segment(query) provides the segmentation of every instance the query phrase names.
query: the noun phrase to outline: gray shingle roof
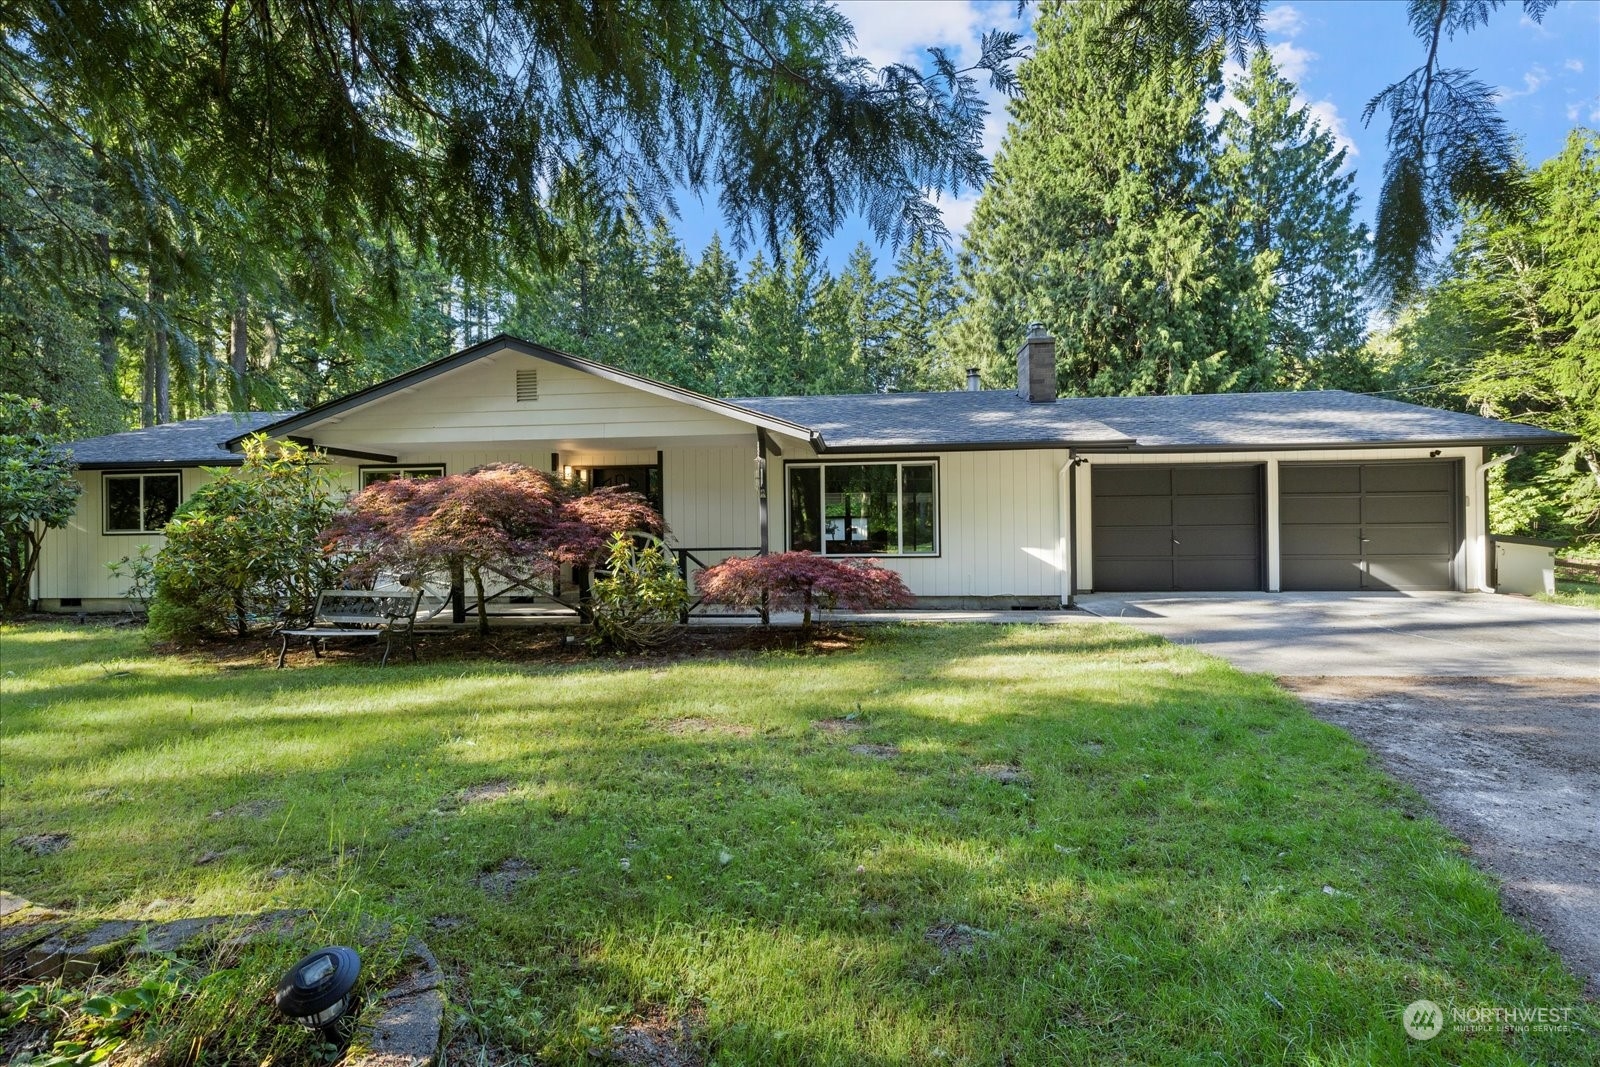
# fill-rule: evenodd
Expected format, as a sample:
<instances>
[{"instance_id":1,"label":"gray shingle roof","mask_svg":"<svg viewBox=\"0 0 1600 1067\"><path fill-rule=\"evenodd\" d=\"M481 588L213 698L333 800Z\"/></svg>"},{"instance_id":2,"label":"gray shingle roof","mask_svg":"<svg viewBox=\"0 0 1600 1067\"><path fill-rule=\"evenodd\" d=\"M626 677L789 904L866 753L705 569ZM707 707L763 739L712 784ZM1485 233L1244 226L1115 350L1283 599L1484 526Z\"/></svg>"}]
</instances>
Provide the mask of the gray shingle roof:
<instances>
[{"instance_id":1,"label":"gray shingle roof","mask_svg":"<svg viewBox=\"0 0 1600 1067\"><path fill-rule=\"evenodd\" d=\"M285 418L290 412L246 412L209 415L148 428L75 441L68 446L79 466L88 469L131 467L219 465L239 465L243 456L227 450L225 442L238 435L248 433Z\"/></svg>"},{"instance_id":2,"label":"gray shingle roof","mask_svg":"<svg viewBox=\"0 0 1600 1067\"><path fill-rule=\"evenodd\" d=\"M826 449L957 448L1055 445L1085 449L1132 447L1137 450L1233 450L1286 447L1329 447L1374 445L1555 444L1567 439L1561 434L1531 426L1337 390L1145 397L1063 398L1052 404L1031 404L1007 389L973 392L922 393L740 399L734 403L806 425L820 432Z\"/></svg>"}]
</instances>

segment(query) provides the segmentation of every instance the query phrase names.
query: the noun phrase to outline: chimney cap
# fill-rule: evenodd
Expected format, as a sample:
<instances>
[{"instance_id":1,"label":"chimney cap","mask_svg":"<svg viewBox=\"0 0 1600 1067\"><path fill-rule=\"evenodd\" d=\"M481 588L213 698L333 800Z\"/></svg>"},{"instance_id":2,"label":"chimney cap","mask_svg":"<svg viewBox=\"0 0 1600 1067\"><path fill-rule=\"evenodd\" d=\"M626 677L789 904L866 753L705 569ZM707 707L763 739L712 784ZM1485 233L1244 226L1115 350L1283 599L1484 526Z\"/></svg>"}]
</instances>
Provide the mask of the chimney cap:
<instances>
[{"instance_id":1,"label":"chimney cap","mask_svg":"<svg viewBox=\"0 0 1600 1067\"><path fill-rule=\"evenodd\" d=\"M1027 335L1030 339L1039 338L1045 338L1049 337L1048 332L1042 322L1035 321L1028 324L1027 331Z\"/></svg>"}]
</instances>

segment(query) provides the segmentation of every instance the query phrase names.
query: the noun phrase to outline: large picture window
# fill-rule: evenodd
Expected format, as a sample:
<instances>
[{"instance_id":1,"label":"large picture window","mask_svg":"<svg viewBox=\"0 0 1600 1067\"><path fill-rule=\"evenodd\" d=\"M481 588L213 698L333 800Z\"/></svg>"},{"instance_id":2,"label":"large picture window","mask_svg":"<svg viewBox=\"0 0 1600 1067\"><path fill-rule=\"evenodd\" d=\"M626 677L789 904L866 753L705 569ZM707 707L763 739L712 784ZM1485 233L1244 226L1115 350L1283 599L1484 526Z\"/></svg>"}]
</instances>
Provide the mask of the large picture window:
<instances>
[{"instance_id":1,"label":"large picture window","mask_svg":"<svg viewBox=\"0 0 1600 1067\"><path fill-rule=\"evenodd\" d=\"M829 555L937 555L937 464L931 461L873 463L788 464L789 549Z\"/></svg>"},{"instance_id":2,"label":"large picture window","mask_svg":"<svg viewBox=\"0 0 1600 1067\"><path fill-rule=\"evenodd\" d=\"M104 478L105 502L105 533L160 533L173 516L181 501L181 474L174 472L155 473L107 474Z\"/></svg>"}]
</instances>

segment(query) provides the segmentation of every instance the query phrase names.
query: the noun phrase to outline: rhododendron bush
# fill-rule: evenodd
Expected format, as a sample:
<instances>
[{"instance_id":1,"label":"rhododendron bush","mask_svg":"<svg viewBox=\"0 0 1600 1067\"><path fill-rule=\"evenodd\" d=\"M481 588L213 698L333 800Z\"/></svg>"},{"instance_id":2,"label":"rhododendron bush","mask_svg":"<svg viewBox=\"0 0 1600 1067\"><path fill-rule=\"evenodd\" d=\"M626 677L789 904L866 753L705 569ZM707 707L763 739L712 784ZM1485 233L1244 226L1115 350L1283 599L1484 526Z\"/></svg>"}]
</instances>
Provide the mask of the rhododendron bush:
<instances>
[{"instance_id":1,"label":"rhododendron bush","mask_svg":"<svg viewBox=\"0 0 1600 1067\"><path fill-rule=\"evenodd\" d=\"M743 608L760 606L765 596L768 610L801 610L803 627L811 626L815 608L859 610L908 606L913 598L898 574L869 559L834 560L807 552L794 551L753 557L734 557L701 572L696 584L699 593L707 602Z\"/></svg>"},{"instance_id":2,"label":"rhododendron bush","mask_svg":"<svg viewBox=\"0 0 1600 1067\"><path fill-rule=\"evenodd\" d=\"M477 598L479 633L488 630L485 573L498 571L524 578L554 575L562 565L590 565L604 556L613 533L632 531L663 533L662 518L640 494L610 486L587 493L543 471L518 464L489 464L455 475L425 479L398 479L375 483L353 496L323 534L329 549L351 554L356 561L348 572L352 578L367 579L381 573L417 575L445 571L471 578Z\"/></svg>"}]
</instances>

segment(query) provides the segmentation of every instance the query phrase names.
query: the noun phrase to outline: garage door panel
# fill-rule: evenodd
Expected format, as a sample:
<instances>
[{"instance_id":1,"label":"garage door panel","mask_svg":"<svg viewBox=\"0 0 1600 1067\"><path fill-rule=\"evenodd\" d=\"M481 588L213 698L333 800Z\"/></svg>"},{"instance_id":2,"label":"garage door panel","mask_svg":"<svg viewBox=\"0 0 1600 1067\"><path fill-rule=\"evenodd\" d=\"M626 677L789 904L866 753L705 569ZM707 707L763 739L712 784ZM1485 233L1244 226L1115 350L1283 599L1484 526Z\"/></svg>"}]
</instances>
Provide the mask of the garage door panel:
<instances>
[{"instance_id":1,"label":"garage door panel","mask_svg":"<svg viewBox=\"0 0 1600 1067\"><path fill-rule=\"evenodd\" d=\"M1252 493L1211 496L1177 496L1173 498L1173 522L1178 525L1231 525L1255 527L1259 524L1259 497Z\"/></svg>"},{"instance_id":2,"label":"garage door panel","mask_svg":"<svg viewBox=\"0 0 1600 1067\"><path fill-rule=\"evenodd\" d=\"M1096 469L1093 474L1093 494L1097 500L1102 497L1153 495L1165 495L1171 492L1170 468L1135 466Z\"/></svg>"},{"instance_id":3,"label":"garage door panel","mask_svg":"<svg viewBox=\"0 0 1600 1067\"><path fill-rule=\"evenodd\" d=\"M1229 590L1262 588L1261 467L1252 465L1216 467L1154 467L1109 465L1096 467L1091 474L1094 588L1111 591Z\"/></svg>"},{"instance_id":4,"label":"garage door panel","mask_svg":"<svg viewBox=\"0 0 1600 1067\"><path fill-rule=\"evenodd\" d=\"M1359 495L1332 495L1328 496L1283 496L1280 500L1280 521L1287 525L1314 524L1359 524L1361 520L1361 499Z\"/></svg>"},{"instance_id":5,"label":"garage door panel","mask_svg":"<svg viewBox=\"0 0 1600 1067\"><path fill-rule=\"evenodd\" d=\"M1453 544L1449 529L1432 525L1411 527L1365 527L1363 531L1366 541L1365 555L1369 558L1393 555L1429 555L1447 560L1453 556Z\"/></svg>"},{"instance_id":6,"label":"garage door panel","mask_svg":"<svg viewBox=\"0 0 1600 1067\"><path fill-rule=\"evenodd\" d=\"M1167 557L1172 556L1172 532L1169 526L1149 527L1097 526L1095 530L1095 542L1098 548L1097 555L1103 554L1105 558L1145 558L1154 556Z\"/></svg>"},{"instance_id":7,"label":"garage door panel","mask_svg":"<svg viewBox=\"0 0 1600 1067\"><path fill-rule=\"evenodd\" d=\"M1283 465L1280 469L1281 586L1286 590L1351 589L1451 589L1460 538L1458 530L1458 465L1452 462L1376 462L1343 464Z\"/></svg>"},{"instance_id":8,"label":"garage door panel","mask_svg":"<svg viewBox=\"0 0 1600 1067\"><path fill-rule=\"evenodd\" d=\"M1454 485L1454 465L1449 463L1421 462L1417 463L1385 463L1364 465L1361 470L1362 490L1369 493L1397 492L1402 493L1437 492L1452 492Z\"/></svg>"},{"instance_id":9,"label":"garage door panel","mask_svg":"<svg viewBox=\"0 0 1600 1067\"><path fill-rule=\"evenodd\" d=\"M1097 559L1094 565L1094 588L1100 591L1161 591L1170 590L1175 586L1171 560Z\"/></svg>"},{"instance_id":10,"label":"garage door panel","mask_svg":"<svg viewBox=\"0 0 1600 1067\"><path fill-rule=\"evenodd\" d=\"M1450 526L1452 522L1452 497L1448 494L1391 495L1369 495L1363 498L1361 508L1363 522L1370 524L1407 524L1428 523Z\"/></svg>"},{"instance_id":11,"label":"garage door panel","mask_svg":"<svg viewBox=\"0 0 1600 1067\"><path fill-rule=\"evenodd\" d=\"M1330 493L1359 493L1361 489L1361 477L1358 465L1285 464L1280 467L1279 483L1281 492L1286 494L1299 493L1323 494Z\"/></svg>"},{"instance_id":12,"label":"garage door panel","mask_svg":"<svg viewBox=\"0 0 1600 1067\"><path fill-rule=\"evenodd\" d=\"M1137 497L1114 496L1096 499L1094 510L1094 522L1096 527L1141 526L1170 526L1173 520L1172 511L1172 499L1168 497Z\"/></svg>"},{"instance_id":13,"label":"garage door panel","mask_svg":"<svg viewBox=\"0 0 1600 1067\"><path fill-rule=\"evenodd\" d=\"M1172 476L1173 492L1180 496L1248 495L1254 498L1257 494L1260 480L1257 469L1253 467L1196 467L1192 468L1174 468Z\"/></svg>"},{"instance_id":14,"label":"garage door panel","mask_svg":"<svg viewBox=\"0 0 1600 1067\"><path fill-rule=\"evenodd\" d=\"M1359 558L1361 554L1361 529L1357 526L1326 526L1283 527L1281 554L1286 558L1291 556L1302 557L1345 556Z\"/></svg>"},{"instance_id":15,"label":"garage door panel","mask_svg":"<svg viewBox=\"0 0 1600 1067\"><path fill-rule=\"evenodd\" d=\"M1261 586L1259 562L1255 559L1229 560L1208 559L1204 560L1180 559L1173 565L1178 589L1217 591L1240 591L1259 590Z\"/></svg>"},{"instance_id":16,"label":"garage door panel","mask_svg":"<svg viewBox=\"0 0 1600 1067\"><path fill-rule=\"evenodd\" d=\"M1233 526L1205 526L1201 527L1181 527L1174 530L1175 553L1179 558L1205 556L1224 558L1244 558L1253 561L1259 558L1260 538L1258 529L1254 527L1244 528Z\"/></svg>"},{"instance_id":17,"label":"garage door panel","mask_svg":"<svg viewBox=\"0 0 1600 1067\"><path fill-rule=\"evenodd\" d=\"M1416 558L1390 558L1380 559L1368 558L1365 588L1408 590L1433 590L1450 587L1450 563L1434 557Z\"/></svg>"},{"instance_id":18,"label":"garage door panel","mask_svg":"<svg viewBox=\"0 0 1600 1067\"><path fill-rule=\"evenodd\" d=\"M1281 562L1282 587L1287 590L1357 590L1362 588L1363 574L1360 559L1304 558L1284 558Z\"/></svg>"}]
</instances>

